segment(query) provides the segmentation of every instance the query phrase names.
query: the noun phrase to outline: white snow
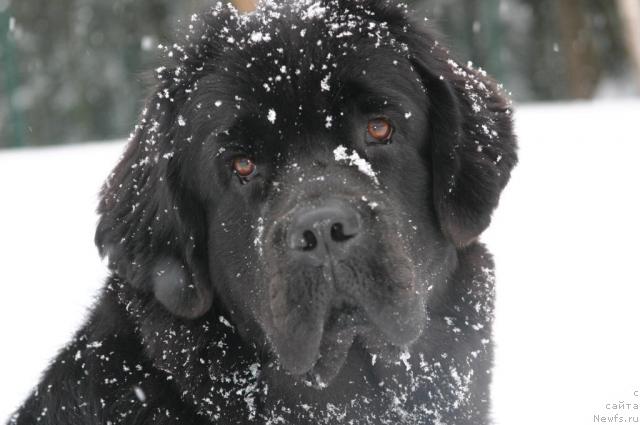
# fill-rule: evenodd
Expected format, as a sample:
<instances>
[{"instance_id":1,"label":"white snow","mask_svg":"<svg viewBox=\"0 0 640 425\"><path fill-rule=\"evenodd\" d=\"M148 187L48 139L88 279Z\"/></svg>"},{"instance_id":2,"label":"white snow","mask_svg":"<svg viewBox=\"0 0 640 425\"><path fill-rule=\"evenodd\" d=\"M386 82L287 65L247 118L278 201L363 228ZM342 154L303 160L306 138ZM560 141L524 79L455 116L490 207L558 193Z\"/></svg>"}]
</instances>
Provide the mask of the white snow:
<instances>
[{"instance_id":1,"label":"white snow","mask_svg":"<svg viewBox=\"0 0 640 425\"><path fill-rule=\"evenodd\" d=\"M365 159L361 157L356 150L353 150L351 154L347 154L347 150L345 146L341 145L335 148L333 152L335 160L339 162L347 162L351 166L356 166L360 172L368 176L373 180L376 185L380 185L376 173L373 169L370 163Z\"/></svg>"},{"instance_id":2,"label":"white snow","mask_svg":"<svg viewBox=\"0 0 640 425\"><path fill-rule=\"evenodd\" d=\"M321 91L329 91L330 89L330 84L329 82L331 77L331 73L326 74L321 81L320 86L321 84Z\"/></svg>"},{"instance_id":3,"label":"white snow","mask_svg":"<svg viewBox=\"0 0 640 425\"><path fill-rule=\"evenodd\" d=\"M633 391L640 390L640 308L640 275L637 270L640 235L640 199L638 188L640 180L640 138L638 127L640 100L517 107L516 118L522 158L504 195L492 225L483 238L495 256L497 265L496 360L493 389L493 414L497 425L580 424L592 424L594 415L636 412L605 410L606 403L639 402ZM25 397L57 350L64 345L81 323L107 273L93 244L96 200L101 183L113 167L123 147L123 142L0 152L0 341L0 423L12 412Z\"/></svg>"},{"instance_id":4,"label":"white snow","mask_svg":"<svg viewBox=\"0 0 640 425\"><path fill-rule=\"evenodd\" d=\"M332 127L333 119L334 118L330 115L327 115L325 118L325 128L329 129L330 128Z\"/></svg>"},{"instance_id":5,"label":"white snow","mask_svg":"<svg viewBox=\"0 0 640 425\"><path fill-rule=\"evenodd\" d=\"M93 239L97 217L95 213L98 191L118 159L123 147L123 142L64 147L0 151L0 339L3 347L0 351L0 423L4 423L9 414L25 397L57 350L70 339L82 320L106 274L106 269L99 258Z\"/></svg>"},{"instance_id":6,"label":"white snow","mask_svg":"<svg viewBox=\"0 0 640 425\"><path fill-rule=\"evenodd\" d=\"M593 424L594 415L617 412L605 409L606 403L622 401L639 403L640 398L632 396L635 390L640 390L640 308L640 275L638 271L640 231L640 166L640 133L638 129L640 100L589 104L539 105L517 108L515 116L520 140L520 162L496 212L492 226L483 238L496 257L497 302L495 331L496 351L493 393L495 425L584 424Z\"/></svg>"},{"instance_id":7,"label":"white snow","mask_svg":"<svg viewBox=\"0 0 640 425\"><path fill-rule=\"evenodd\" d=\"M258 249L259 255L262 256L263 254L263 246L262 242L263 240L265 227L264 226L264 221L263 217L259 217L257 221L257 234L254 240L254 244Z\"/></svg>"},{"instance_id":8,"label":"white snow","mask_svg":"<svg viewBox=\"0 0 640 425\"><path fill-rule=\"evenodd\" d=\"M233 329L234 328L231 324L225 317L221 316L219 316L219 319L220 323L221 323L229 328Z\"/></svg>"},{"instance_id":9,"label":"white snow","mask_svg":"<svg viewBox=\"0 0 640 425\"><path fill-rule=\"evenodd\" d=\"M311 19L320 18L324 16L326 10L325 7L321 6L321 2L316 2L309 6L305 12L303 14L303 19Z\"/></svg>"},{"instance_id":10,"label":"white snow","mask_svg":"<svg viewBox=\"0 0 640 425\"><path fill-rule=\"evenodd\" d=\"M274 124L276 120L276 112L274 109L270 109L269 108L267 117L268 121Z\"/></svg>"},{"instance_id":11,"label":"white snow","mask_svg":"<svg viewBox=\"0 0 640 425\"><path fill-rule=\"evenodd\" d=\"M263 33L259 31L255 31L251 33L250 37L251 41L255 42L266 41L264 42L268 42L272 39L271 38L270 34L266 33Z\"/></svg>"},{"instance_id":12,"label":"white snow","mask_svg":"<svg viewBox=\"0 0 640 425\"><path fill-rule=\"evenodd\" d=\"M136 396L141 403L144 403L146 400L146 395L142 388L135 386L134 388L134 392Z\"/></svg>"},{"instance_id":13,"label":"white snow","mask_svg":"<svg viewBox=\"0 0 640 425\"><path fill-rule=\"evenodd\" d=\"M410 360L411 356L408 350L406 348L401 352L400 356L400 360L404 365L407 371L411 371L411 365L409 362L409 358Z\"/></svg>"}]
</instances>

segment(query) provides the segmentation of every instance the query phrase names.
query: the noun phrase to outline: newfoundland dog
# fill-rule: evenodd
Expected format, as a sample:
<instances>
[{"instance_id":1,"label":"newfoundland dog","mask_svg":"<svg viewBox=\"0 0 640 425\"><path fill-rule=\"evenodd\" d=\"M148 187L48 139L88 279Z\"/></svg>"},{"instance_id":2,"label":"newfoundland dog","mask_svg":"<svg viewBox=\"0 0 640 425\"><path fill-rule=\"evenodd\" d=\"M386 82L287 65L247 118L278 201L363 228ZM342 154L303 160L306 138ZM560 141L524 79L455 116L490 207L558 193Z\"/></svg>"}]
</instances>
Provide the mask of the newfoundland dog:
<instances>
[{"instance_id":1,"label":"newfoundland dog","mask_svg":"<svg viewBox=\"0 0 640 425\"><path fill-rule=\"evenodd\" d=\"M148 101L123 156L102 189L96 243L102 255L108 258L111 274L86 324L53 362L35 391L9 422L15 424L489 424L494 288L492 258L477 238L486 227L517 158L509 103L500 87L481 70L457 62L403 4L372 0L294 0L264 3L252 14L240 14L230 5L217 4L208 13L192 17L181 43L165 48L168 65L157 69L159 84Z\"/></svg>"}]
</instances>

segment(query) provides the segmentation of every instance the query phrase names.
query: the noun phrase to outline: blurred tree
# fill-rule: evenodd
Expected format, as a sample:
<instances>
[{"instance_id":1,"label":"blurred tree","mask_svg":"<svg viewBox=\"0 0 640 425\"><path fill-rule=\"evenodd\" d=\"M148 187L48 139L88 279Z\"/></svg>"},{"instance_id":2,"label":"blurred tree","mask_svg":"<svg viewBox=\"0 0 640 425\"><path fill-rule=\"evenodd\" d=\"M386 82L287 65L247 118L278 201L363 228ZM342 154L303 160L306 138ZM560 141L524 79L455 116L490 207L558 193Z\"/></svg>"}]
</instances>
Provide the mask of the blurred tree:
<instances>
[{"instance_id":1,"label":"blurred tree","mask_svg":"<svg viewBox=\"0 0 640 425\"><path fill-rule=\"evenodd\" d=\"M599 0L424 0L415 4L423 4L437 25L446 34L453 35L452 43L463 58L472 60L506 83L512 89L516 100L546 100L576 98L591 98L600 90L603 82L624 78L629 69L629 65L620 28L620 19L615 2L603 2ZM496 9L499 13L496 19Z\"/></svg>"},{"instance_id":2,"label":"blurred tree","mask_svg":"<svg viewBox=\"0 0 640 425\"><path fill-rule=\"evenodd\" d=\"M0 123L7 122L7 132L13 139L15 145L22 146L24 142L24 125L21 112L16 107L14 100L14 95L17 84L17 72L15 64L15 41L12 36L12 30L16 20L6 11L0 11L0 61L3 71L3 86L8 101L4 104L0 104Z\"/></svg>"},{"instance_id":3,"label":"blurred tree","mask_svg":"<svg viewBox=\"0 0 640 425\"><path fill-rule=\"evenodd\" d=\"M11 34L18 50L12 61L19 74L19 84L12 96L5 97L25 116L28 131L23 135L29 145L83 141L124 136L136 119L145 90L145 84L142 72L152 68L158 59L156 48L158 43L172 40L177 19L203 7L205 0L174 2L166 0L117 0L106 2L95 0L57 0L53 2L14 0L9 7L10 14L15 21L15 29ZM0 125L0 146L16 144L16 136L8 131L5 124L9 119L5 114Z\"/></svg>"},{"instance_id":4,"label":"blurred tree","mask_svg":"<svg viewBox=\"0 0 640 425\"><path fill-rule=\"evenodd\" d=\"M555 0L522 0L531 12L530 24L523 43L523 49L519 51L518 55L525 66L519 70L526 76L530 86L531 97L537 100L556 99L566 97L566 69L564 65L564 49L561 53L559 38L557 16L549 12L555 6Z\"/></svg>"},{"instance_id":5,"label":"blurred tree","mask_svg":"<svg viewBox=\"0 0 640 425\"><path fill-rule=\"evenodd\" d=\"M636 0L617 0L618 6L622 20L625 39L629 55L634 67L635 71L636 90L640 94L640 1Z\"/></svg>"},{"instance_id":6,"label":"blurred tree","mask_svg":"<svg viewBox=\"0 0 640 425\"><path fill-rule=\"evenodd\" d=\"M563 50L566 52L567 66L568 86L570 97L575 98L587 99L592 97L595 91L602 72L600 59L594 45L593 31L587 17L586 0L556 0L556 4Z\"/></svg>"}]
</instances>

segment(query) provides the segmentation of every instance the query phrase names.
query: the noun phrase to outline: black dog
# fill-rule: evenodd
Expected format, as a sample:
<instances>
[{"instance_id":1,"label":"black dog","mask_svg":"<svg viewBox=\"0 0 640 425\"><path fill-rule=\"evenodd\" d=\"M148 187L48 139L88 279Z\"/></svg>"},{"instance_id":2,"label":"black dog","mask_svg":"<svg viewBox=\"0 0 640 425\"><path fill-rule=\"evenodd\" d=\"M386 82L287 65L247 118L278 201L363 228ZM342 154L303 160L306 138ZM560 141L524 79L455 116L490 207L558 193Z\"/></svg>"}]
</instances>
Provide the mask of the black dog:
<instances>
[{"instance_id":1,"label":"black dog","mask_svg":"<svg viewBox=\"0 0 640 425\"><path fill-rule=\"evenodd\" d=\"M108 256L112 274L87 324L50 367L39 386L10 422L16 424L280 424L488 424L492 354L493 266L491 257L476 238L486 227L517 158L509 105L499 88L483 72L457 64L420 23L414 22L403 5L349 0L330 0L276 5L269 2L248 16L220 4L201 17L194 16L183 44L166 49L174 64L158 70L161 83L147 105L124 156L103 188L96 241L102 255Z\"/></svg>"}]
</instances>

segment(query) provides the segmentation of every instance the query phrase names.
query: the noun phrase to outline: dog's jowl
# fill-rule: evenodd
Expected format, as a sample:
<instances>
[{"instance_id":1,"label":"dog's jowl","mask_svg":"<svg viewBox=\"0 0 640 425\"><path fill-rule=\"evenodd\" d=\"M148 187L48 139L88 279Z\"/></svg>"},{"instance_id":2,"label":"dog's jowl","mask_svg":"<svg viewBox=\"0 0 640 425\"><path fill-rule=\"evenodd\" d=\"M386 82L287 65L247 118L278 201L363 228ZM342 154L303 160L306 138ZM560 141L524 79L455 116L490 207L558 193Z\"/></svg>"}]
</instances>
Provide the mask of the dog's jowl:
<instances>
[{"instance_id":1,"label":"dog's jowl","mask_svg":"<svg viewBox=\"0 0 640 425\"><path fill-rule=\"evenodd\" d=\"M324 0L315 2L265 2L254 12L243 15L223 3L191 19L181 40L165 51L167 63L156 71L159 83L149 99L123 156L102 189L96 243L102 255L108 258L111 274L85 325L55 360L32 395L10 421L14 424L425 424L480 425L489 423L494 283L492 258L477 238L486 228L517 159L509 103L499 86L482 71L457 62L403 4L355 0Z\"/></svg>"}]
</instances>

